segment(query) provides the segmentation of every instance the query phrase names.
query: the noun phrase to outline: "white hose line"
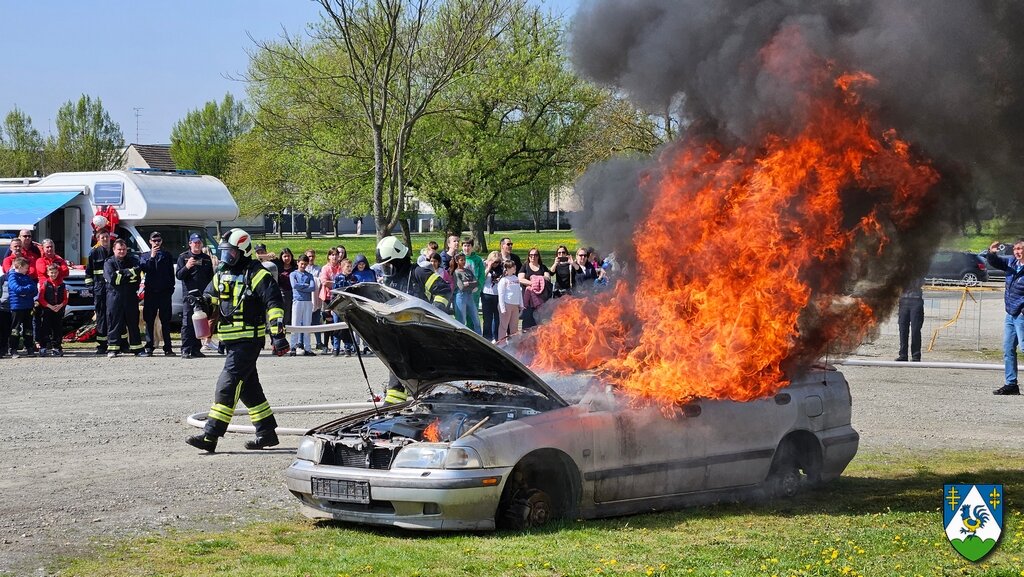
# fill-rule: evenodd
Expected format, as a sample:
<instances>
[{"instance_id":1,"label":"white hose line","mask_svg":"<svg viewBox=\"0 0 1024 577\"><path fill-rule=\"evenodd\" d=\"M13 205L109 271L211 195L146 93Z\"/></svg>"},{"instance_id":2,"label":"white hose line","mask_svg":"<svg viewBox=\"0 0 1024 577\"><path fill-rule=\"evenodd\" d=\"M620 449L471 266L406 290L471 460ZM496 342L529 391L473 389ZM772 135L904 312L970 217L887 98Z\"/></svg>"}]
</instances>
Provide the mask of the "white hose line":
<instances>
[{"instance_id":1,"label":"white hose line","mask_svg":"<svg viewBox=\"0 0 1024 577\"><path fill-rule=\"evenodd\" d=\"M318 325L306 325L302 326L286 325L285 328L286 332L293 333L323 333L346 329L348 328L347 322L337 322Z\"/></svg>"},{"instance_id":2,"label":"white hose line","mask_svg":"<svg viewBox=\"0 0 1024 577\"><path fill-rule=\"evenodd\" d=\"M288 413L353 410L368 410L374 408L374 403L368 402L357 402L353 403L342 403L271 407L275 413ZM190 414L186 420L187 424L197 428L204 428L207 420L207 413L201 413ZM278 427L275 432L279 435L289 435L300 436L305 435L309 428L296 428ZM228 424L227 432L244 433L255 433L255 427L251 425ZM234 409L233 416L248 415L248 410L244 409ZM377 408L383 405L379 402Z\"/></svg>"},{"instance_id":3,"label":"white hose line","mask_svg":"<svg viewBox=\"0 0 1024 577\"><path fill-rule=\"evenodd\" d=\"M873 367L908 368L927 368L950 369L981 370L1004 370L1004 364L984 363L928 362L887 361L879 360L849 358L844 360L834 361L830 361L831 364L839 365Z\"/></svg>"}]
</instances>

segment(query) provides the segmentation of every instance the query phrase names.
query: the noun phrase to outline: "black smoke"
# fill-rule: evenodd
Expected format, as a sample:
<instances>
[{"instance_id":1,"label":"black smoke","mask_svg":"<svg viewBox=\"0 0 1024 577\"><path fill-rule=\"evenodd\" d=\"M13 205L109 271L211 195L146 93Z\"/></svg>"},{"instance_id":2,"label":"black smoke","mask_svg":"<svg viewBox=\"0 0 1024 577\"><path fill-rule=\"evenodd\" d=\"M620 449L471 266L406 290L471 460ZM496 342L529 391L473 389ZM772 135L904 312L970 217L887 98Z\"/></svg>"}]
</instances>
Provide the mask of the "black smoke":
<instances>
[{"instance_id":1,"label":"black smoke","mask_svg":"<svg viewBox=\"0 0 1024 577\"><path fill-rule=\"evenodd\" d=\"M828 2L813 0L606 0L582 4L572 23L570 46L575 67L593 80L623 90L638 104L657 114L669 109L687 126L711 127L719 140L756 144L767 131L783 134L800 123L800 98L807 93L813 60L827 61L835 72L864 71L877 79L876 85L858 88L865 104L875 110L883 128L892 127L943 172L945 204L934 209L939 219L951 219L971 191L984 190L1006 198L1006 207L1024 203L1024 102L1020 96L1024 85L1024 36L1017 30L1024 21L1024 2L1005 0L852 0ZM587 204L599 204L573 222L582 237L600 244L611 234L606 221L592 218L602 214L634 215L640 184L625 185L612 167L604 166L577 187ZM907 244L928 244L941 229L937 225L911 240ZM623 236L604 247L624 251ZM773 58L764 57L767 46L773 46ZM625 175L641 172L631 164Z\"/></svg>"}]
</instances>

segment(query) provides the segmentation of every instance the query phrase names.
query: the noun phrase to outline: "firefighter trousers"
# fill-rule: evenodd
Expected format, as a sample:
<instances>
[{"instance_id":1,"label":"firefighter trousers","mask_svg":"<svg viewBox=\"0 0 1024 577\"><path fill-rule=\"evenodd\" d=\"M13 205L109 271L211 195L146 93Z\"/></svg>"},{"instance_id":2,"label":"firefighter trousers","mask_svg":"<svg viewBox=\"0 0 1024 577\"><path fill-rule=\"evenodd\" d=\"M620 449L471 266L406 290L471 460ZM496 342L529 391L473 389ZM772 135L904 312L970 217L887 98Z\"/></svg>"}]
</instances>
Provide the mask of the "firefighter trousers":
<instances>
[{"instance_id":1,"label":"firefighter trousers","mask_svg":"<svg viewBox=\"0 0 1024 577\"><path fill-rule=\"evenodd\" d=\"M94 291L94 302L97 348L104 352L107 348L108 332L108 327L106 291L98 288Z\"/></svg>"},{"instance_id":2,"label":"firefighter trousers","mask_svg":"<svg viewBox=\"0 0 1024 577\"><path fill-rule=\"evenodd\" d=\"M113 350L121 349L136 353L142 350L142 345L139 327L139 314L138 299L133 291L127 292L113 290L107 292L106 298L108 325L108 346ZM124 342L123 336L126 331L128 335L128 343Z\"/></svg>"},{"instance_id":3,"label":"firefighter trousers","mask_svg":"<svg viewBox=\"0 0 1024 577\"><path fill-rule=\"evenodd\" d=\"M256 437L262 437L273 433L278 425L262 388L257 371L256 363L263 346L262 339L225 343L226 357L224 367L216 385L213 404L208 415L204 430L207 437L219 437L224 435L231 420L235 406L240 400L248 409L249 417L256 430Z\"/></svg>"}]
</instances>

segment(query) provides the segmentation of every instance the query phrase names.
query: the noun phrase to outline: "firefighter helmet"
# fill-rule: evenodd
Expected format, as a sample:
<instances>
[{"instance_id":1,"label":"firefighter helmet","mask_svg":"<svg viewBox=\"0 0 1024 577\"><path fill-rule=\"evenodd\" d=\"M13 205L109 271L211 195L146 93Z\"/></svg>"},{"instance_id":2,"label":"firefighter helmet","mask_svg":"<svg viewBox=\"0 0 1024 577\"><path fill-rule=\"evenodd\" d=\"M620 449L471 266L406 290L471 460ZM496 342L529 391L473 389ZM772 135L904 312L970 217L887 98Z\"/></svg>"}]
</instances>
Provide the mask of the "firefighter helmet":
<instances>
[{"instance_id":1,"label":"firefighter helmet","mask_svg":"<svg viewBox=\"0 0 1024 577\"><path fill-rule=\"evenodd\" d=\"M253 251L253 247L250 235L245 231L239 228L234 228L223 234L220 242L218 246L218 250L220 254L220 260L224 262L229 266L234 266L244 258L251 258Z\"/></svg>"},{"instance_id":2,"label":"firefighter helmet","mask_svg":"<svg viewBox=\"0 0 1024 577\"><path fill-rule=\"evenodd\" d=\"M93 217L92 222L93 229L97 231L108 228L109 224L108 220L105 216L97 214Z\"/></svg>"},{"instance_id":3,"label":"firefighter helmet","mask_svg":"<svg viewBox=\"0 0 1024 577\"><path fill-rule=\"evenodd\" d=\"M386 236L377 243L376 250L376 256L378 263L385 264L395 259L401 259L407 257L409 250L405 245L394 236Z\"/></svg>"}]
</instances>

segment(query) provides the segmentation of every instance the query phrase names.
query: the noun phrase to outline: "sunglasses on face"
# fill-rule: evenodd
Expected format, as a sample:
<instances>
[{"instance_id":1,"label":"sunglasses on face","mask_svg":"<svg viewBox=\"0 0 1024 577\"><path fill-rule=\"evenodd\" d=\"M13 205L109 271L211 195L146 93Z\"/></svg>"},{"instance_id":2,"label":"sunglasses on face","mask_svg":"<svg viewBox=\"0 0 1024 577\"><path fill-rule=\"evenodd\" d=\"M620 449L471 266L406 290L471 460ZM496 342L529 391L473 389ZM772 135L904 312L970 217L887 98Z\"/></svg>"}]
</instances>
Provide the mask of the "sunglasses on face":
<instances>
[{"instance_id":1,"label":"sunglasses on face","mask_svg":"<svg viewBox=\"0 0 1024 577\"><path fill-rule=\"evenodd\" d=\"M532 257L538 257L539 255L539 253L529 253L529 256Z\"/></svg>"}]
</instances>

